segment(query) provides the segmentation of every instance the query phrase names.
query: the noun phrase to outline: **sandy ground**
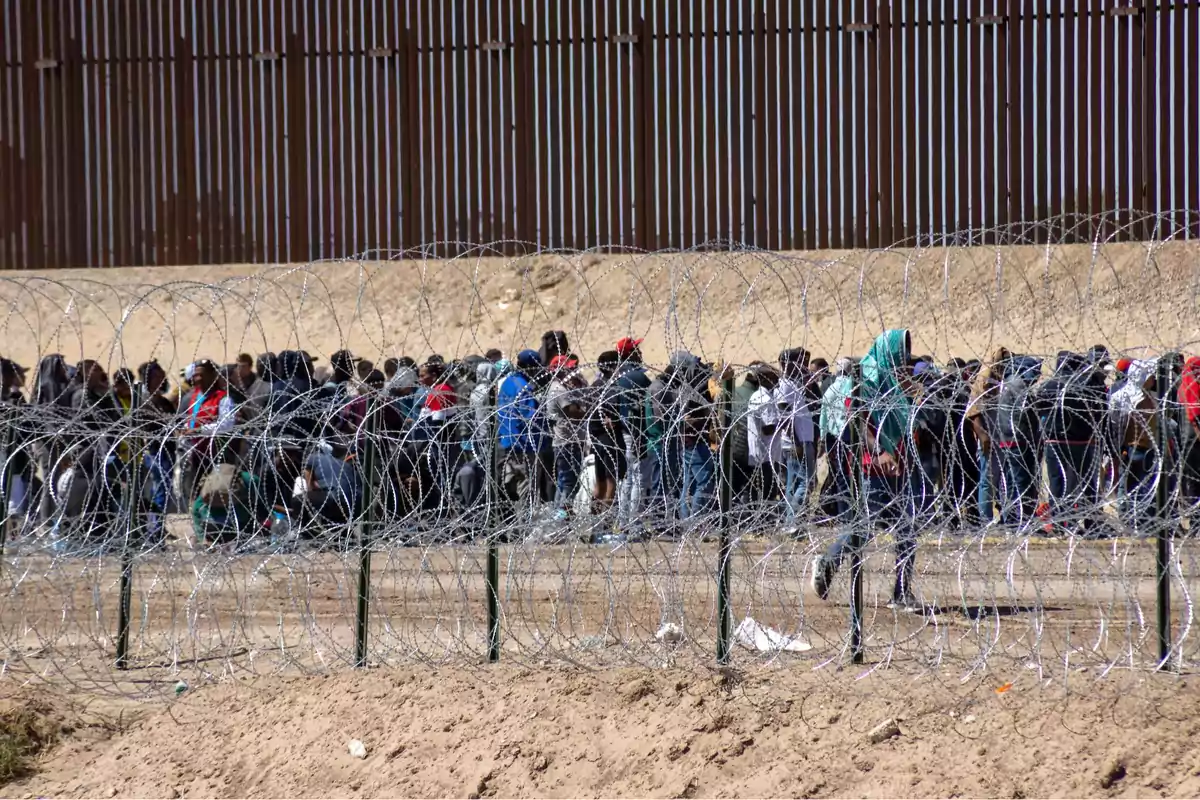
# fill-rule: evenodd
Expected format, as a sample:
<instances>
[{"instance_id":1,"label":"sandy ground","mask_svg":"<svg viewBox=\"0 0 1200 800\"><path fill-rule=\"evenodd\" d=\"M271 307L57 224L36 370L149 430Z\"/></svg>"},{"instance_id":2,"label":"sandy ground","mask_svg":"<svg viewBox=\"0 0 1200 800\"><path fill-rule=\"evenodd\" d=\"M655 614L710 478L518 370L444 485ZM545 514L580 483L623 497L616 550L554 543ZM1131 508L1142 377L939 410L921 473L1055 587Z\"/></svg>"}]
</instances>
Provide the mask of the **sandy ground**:
<instances>
[{"instance_id":1,"label":"sandy ground","mask_svg":"<svg viewBox=\"0 0 1200 800\"><path fill-rule=\"evenodd\" d=\"M847 664L849 609L844 576L827 604L807 589L811 559L831 533L808 541L739 533L731 566L734 625L748 617L811 644L803 654L762 653L735 646L732 673L716 674L716 543L697 537L614 548L566 544L509 545L501 549L502 663L486 665L486 550L473 544L388 547L373 556L369 671L351 672L358 555L311 553L230 558L179 550L139 559L134 572L130 671L113 670L120 568L113 560L55 559L10 542L0 582L1 701L20 703L32 696L59 711L69 728L32 778L2 788L6 796L750 796L777 795L1187 796L1200 793L1195 690L1197 559L1190 537L1175 544L1171 662L1185 677L1156 675L1154 551L1149 541L1077 542L927 535L921 540L919 582L930 611L913 616L888 611L890 541L874 543L866 581L866 665ZM883 327L910 326L917 349L939 357L982 355L996 344L1043 354L1102 343L1114 350L1196 348L1200 250L1170 243L804 254L578 255L507 259L30 273L0 275L0 354L30 364L49 351L131 365L153 355L174 369L194 359L299 346L323 356L345 345L368 357L463 353L535 345L543 329L564 328L586 360L629 333L644 337L651 362L683 346L711 359L744 363L801 344L818 355L859 354ZM867 732L893 717L901 735L871 744ZM682 642L663 644L654 635L668 621L681 627ZM366 760L350 758L351 737L367 744Z\"/></svg>"},{"instance_id":2,"label":"sandy ground","mask_svg":"<svg viewBox=\"0 0 1200 800\"><path fill-rule=\"evenodd\" d=\"M257 265L10 273L0 277L0 353L30 365L45 353L61 352L74 362L85 354L114 366L153 357L178 369L200 356L230 360L237 354L299 346L321 357L345 346L372 360L394 355L464 355L499 346L509 353L536 344L545 329L567 330L574 349L588 362L624 335L644 336L647 359L662 364L670 352L683 347L709 359L745 363L755 358L774 359L784 346L803 346L824 357L864 353L871 339L887 326L912 329L915 349L939 358L983 356L1001 342L1016 351L1046 354L1103 343L1113 350L1187 348L1200 338L1195 296L1200 285L1200 249L1190 243L1145 244L944 248L866 252L639 255L545 255L514 259L472 255L449 261L344 262L272 267Z\"/></svg>"},{"instance_id":3,"label":"sandy ground","mask_svg":"<svg viewBox=\"0 0 1200 800\"><path fill-rule=\"evenodd\" d=\"M517 545L500 548L503 646L500 665L486 664L485 547L471 545L393 548L374 554L369 671L350 671L358 555L308 554L232 558L179 551L136 563L130 671L112 670L118 573L115 563L49 558L17 549L6 567L3 640L8 652L2 697L53 697L74 731L41 760L39 775L5 788L13 796L925 796L1185 796L1200 792L1200 762L1188 741L1199 731L1200 694L1189 688L1198 658L1190 600L1198 589L1191 541L1179 542L1173 628L1183 677L1155 674L1153 543L1128 540L1094 543L925 536L920 551L920 588L931 610L916 615L888 611L890 546L875 542L866 570L865 664L850 664L846 648L850 609L844 577L826 603L806 587L811 554L826 542L739 536L731 569L734 623L748 616L812 644L806 653L762 653L735 645L731 671L723 679L714 659L716 542L696 539L621 547ZM664 620L681 624L684 641L666 645L653 635ZM867 732L893 717L901 736L873 745ZM346 746L353 737L367 744L367 760L351 759ZM178 680L189 687L175 700Z\"/></svg>"},{"instance_id":4,"label":"sandy ground","mask_svg":"<svg viewBox=\"0 0 1200 800\"><path fill-rule=\"evenodd\" d=\"M170 706L86 726L43 761L38 777L6 787L8 796L141 797L506 797L762 797L771 796L956 797L1183 797L1200 793L1200 757L1193 743L1200 732L1200 696L1190 678L1124 672L1102 678L1085 671L1054 681L1038 681L1035 675L981 675L965 683L952 671L936 671L916 680L898 671L872 672L850 667L825 676L800 668L706 674L690 671L539 669L500 666L469 669L414 668L317 677L274 678L251 685L233 683L186 693ZM899 733L876 743L870 732L894 719ZM355 738L365 745L366 759L352 758L348 745Z\"/></svg>"}]
</instances>

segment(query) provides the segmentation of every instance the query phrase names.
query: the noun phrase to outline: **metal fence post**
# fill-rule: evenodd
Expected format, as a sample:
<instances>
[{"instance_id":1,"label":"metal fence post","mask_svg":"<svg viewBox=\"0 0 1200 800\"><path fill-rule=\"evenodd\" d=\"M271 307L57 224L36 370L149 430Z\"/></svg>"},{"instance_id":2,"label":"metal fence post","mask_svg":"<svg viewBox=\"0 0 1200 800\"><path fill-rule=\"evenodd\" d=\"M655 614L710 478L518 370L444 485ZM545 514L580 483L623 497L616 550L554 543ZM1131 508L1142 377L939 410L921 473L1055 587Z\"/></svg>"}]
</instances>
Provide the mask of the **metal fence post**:
<instances>
[{"instance_id":1,"label":"metal fence post","mask_svg":"<svg viewBox=\"0 0 1200 800\"><path fill-rule=\"evenodd\" d=\"M366 431L363 449L364 453L362 510L363 514L359 538L359 561L357 595L355 642L355 668L366 668L367 658L372 550L375 524L375 504L376 458L378 447L377 438L379 406L375 397L371 396L368 401L365 424Z\"/></svg>"},{"instance_id":2,"label":"metal fence post","mask_svg":"<svg viewBox=\"0 0 1200 800\"><path fill-rule=\"evenodd\" d=\"M861 484L861 470L864 439L862 435L862 421L859 416L864 413L860 404L861 367L855 363L852 373L851 415L850 419L852 463L847 471L852 507L849 521L851 526L850 561L851 605L850 632L851 663L862 664L864 659L863 632L863 554L866 544L865 532L863 528L864 521L860 513L864 500Z\"/></svg>"},{"instance_id":3,"label":"metal fence post","mask_svg":"<svg viewBox=\"0 0 1200 800\"><path fill-rule=\"evenodd\" d=\"M1172 648L1171 611L1171 548L1173 536L1169 524L1169 501L1168 468L1171 449L1171 441L1168 409L1172 404L1170 396L1173 385L1173 359L1176 354L1168 353L1159 359L1156 378L1156 386L1159 397L1157 440L1157 474L1155 509L1157 521L1156 544L1156 618L1159 647L1158 669L1168 669Z\"/></svg>"},{"instance_id":4,"label":"metal fence post","mask_svg":"<svg viewBox=\"0 0 1200 800\"><path fill-rule=\"evenodd\" d=\"M141 439L132 435L133 424L123 434L128 436L130 459L126 492L126 502L125 529L121 538L121 572L120 577L116 666L120 670L128 669L128 651L132 609L132 579L134 568L134 549L131 545L132 537L143 534L141 522L141 493L142 465L145 455L145 444ZM126 423L131 423L140 399L138 391L133 390L130 407L125 417Z\"/></svg>"},{"instance_id":5,"label":"metal fence post","mask_svg":"<svg viewBox=\"0 0 1200 800\"><path fill-rule=\"evenodd\" d=\"M16 414L10 412L10 408L15 412L15 408L6 403L0 403L4 413L3 426L0 432L0 454L3 458L3 462L0 466L0 513L4 513L3 522L0 526L0 566L2 564L5 553L9 528L12 521L9 517L8 510L11 493L11 488L13 428L16 423ZM28 502L28 491L25 500Z\"/></svg>"},{"instance_id":6,"label":"metal fence post","mask_svg":"<svg viewBox=\"0 0 1200 800\"><path fill-rule=\"evenodd\" d=\"M487 505L486 525L487 555L486 573L488 657L489 663L497 663L500 659L499 566L497 537L495 528L497 505L503 497L502 484L499 480L500 451L499 444L499 432L500 422L497 405L494 401L491 405L492 423L490 433L490 446L486 456L488 464L485 486ZM491 389L494 395L498 385Z\"/></svg>"},{"instance_id":7,"label":"metal fence post","mask_svg":"<svg viewBox=\"0 0 1200 800\"><path fill-rule=\"evenodd\" d=\"M722 437L719 452L720 522L719 545L719 559L717 579L718 629L717 660L720 665L729 664L731 649L730 575L731 542L729 529L732 504L732 442L732 429L735 422L732 418L734 382L731 376L722 382L723 389L721 401L722 409Z\"/></svg>"}]
</instances>

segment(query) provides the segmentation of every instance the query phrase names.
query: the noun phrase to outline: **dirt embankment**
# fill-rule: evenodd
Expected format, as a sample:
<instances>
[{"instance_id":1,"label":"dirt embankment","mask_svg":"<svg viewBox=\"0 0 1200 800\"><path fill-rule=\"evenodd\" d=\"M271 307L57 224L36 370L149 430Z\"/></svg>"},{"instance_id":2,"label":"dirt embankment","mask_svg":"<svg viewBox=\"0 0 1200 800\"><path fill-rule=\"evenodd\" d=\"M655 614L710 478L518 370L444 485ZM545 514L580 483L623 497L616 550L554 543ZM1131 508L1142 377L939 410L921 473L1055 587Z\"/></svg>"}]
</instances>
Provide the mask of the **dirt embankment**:
<instances>
[{"instance_id":1,"label":"dirt embankment","mask_svg":"<svg viewBox=\"0 0 1200 800\"><path fill-rule=\"evenodd\" d=\"M959 674L809 670L803 666L745 675L718 676L666 671L581 671L503 667L468 670L402 670L229 684L189 691L169 707L151 711L105 740L71 737L39 762L40 774L5 787L7 794L91 797L468 796L622 797L909 796L1194 796L1200 793L1200 697L1188 680L1145 673L1072 674L1068 682L1038 683L1035 673L963 677ZM366 757L358 760L348 750L353 738L365 744ZM892 719L897 730L872 731Z\"/></svg>"}]
</instances>

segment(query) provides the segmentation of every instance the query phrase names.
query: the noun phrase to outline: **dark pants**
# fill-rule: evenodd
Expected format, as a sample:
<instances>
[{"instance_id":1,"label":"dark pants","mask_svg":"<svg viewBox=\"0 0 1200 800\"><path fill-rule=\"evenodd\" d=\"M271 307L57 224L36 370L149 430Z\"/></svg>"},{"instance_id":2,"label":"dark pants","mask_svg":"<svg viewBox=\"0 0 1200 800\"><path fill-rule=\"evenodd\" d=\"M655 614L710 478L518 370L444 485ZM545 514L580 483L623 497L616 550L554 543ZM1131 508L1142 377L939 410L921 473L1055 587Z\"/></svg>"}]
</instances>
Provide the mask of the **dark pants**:
<instances>
[{"instance_id":1,"label":"dark pants","mask_svg":"<svg viewBox=\"0 0 1200 800\"><path fill-rule=\"evenodd\" d=\"M1157 463L1157 453L1151 448L1143 448L1130 446L1124 467L1124 498L1122 513L1123 520L1138 533L1145 533L1152 523L1154 515L1155 486Z\"/></svg>"},{"instance_id":2,"label":"dark pants","mask_svg":"<svg viewBox=\"0 0 1200 800\"><path fill-rule=\"evenodd\" d=\"M999 459L1001 474L1001 524L1013 527L1032 525L1035 519L1038 499L1037 457L1029 448L1018 446L1010 447L993 447L992 456Z\"/></svg>"},{"instance_id":3,"label":"dark pants","mask_svg":"<svg viewBox=\"0 0 1200 800\"><path fill-rule=\"evenodd\" d=\"M893 600L911 595L917 545L916 511L919 507L920 478L914 471L906 475L897 477L865 475L863 479L866 519L855 524L866 524L868 531L879 529L890 530L895 537L895 577ZM850 552L853 535L853 531L845 531L834 541L824 555L824 559L836 569Z\"/></svg>"},{"instance_id":4,"label":"dark pants","mask_svg":"<svg viewBox=\"0 0 1200 800\"><path fill-rule=\"evenodd\" d=\"M1097 472L1098 463L1096 447L1091 443L1069 443L1051 442L1047 444L1045 459L1049 483L1049 493L1051 510L1055 523L1063 524L1072 517L1084 517L1093 510L1097 499L1096 489L1098 477Z\"/></svg>"},{"instance_id":5,"label":"dark pants","mask_svg":"<svg viewBox=\"0 0 1200 800\"><path fill-rule=\"evenodd\" d=\"M581 445L575 444L569 444L556 447L555 453L556 494L555 499L556 507L561 510L571 510L578 492L583 460L583 450Z\"/></svg>"}]
</instances>

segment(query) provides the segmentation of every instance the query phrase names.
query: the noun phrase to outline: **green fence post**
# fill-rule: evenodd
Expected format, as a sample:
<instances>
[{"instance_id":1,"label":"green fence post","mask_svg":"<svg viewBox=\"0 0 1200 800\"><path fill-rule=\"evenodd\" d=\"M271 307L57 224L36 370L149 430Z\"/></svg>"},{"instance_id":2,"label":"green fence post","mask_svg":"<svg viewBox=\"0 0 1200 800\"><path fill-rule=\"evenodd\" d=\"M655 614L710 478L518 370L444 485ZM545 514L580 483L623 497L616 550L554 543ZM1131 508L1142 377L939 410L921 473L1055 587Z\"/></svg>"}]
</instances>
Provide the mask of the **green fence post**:
<instances>
[{"instance_id":1,"label":"green fence post","mask_svg":"<svg viewBox=\"0 0 1200 800\"><path fill-rule=\"evenodd\" d=\"M863 438L859 415L863 413L860 404L861 368L856 364L852 370L851 429L851 451L854 459L848 471L850 493L854 511L850 516L851 531L850 556L851 610L850 629L850 647L852 664L862 664L864 659L863 632L863 609L864 601L863 572L866 538L863 528L864 520L860 518L858 511L865 501L861 489L861 473Z\"/></svg>"},{"instance_id":2,"label":"green fence post","mask_svg":"<svg viewBox=\"0 0 1200 800\"><path fill-rule=\"evenodd\" d=\"M721 442L719 452L719 494L720 510L719 559L717 578L717 603L718 623L717 660L720 665L728 665L731 655L730 567L732 544L730 532L732 501L733 465L732 461L733 427L736 421L732 419L732 402L734 390L734 381L732 377L725 377L722 382L721 412L723 421Z\"/></svg>"},{"instance_id":3,"label":"green fence post","mask_svg":"<svg viewBox=\"0 0 1200 800\"><path fill-rule=\"evenodd\" d=\"M497 406L493 402L489 452L486 457L488 461L488 471L485 487L487 506L486 529L485 534L488 543L486 576L488 643L488 663L497 663L500 658L499 568L499 558L496 532L494 528L497 504L503 496L502 485L499 481L499 431L500 423Z\"/></svg>"},{"instance_id":4,"label":"green fence post","mask_svg":"<svg viewBox=\"0 0 1200 800\"><path fill-rule=\"evenodd\" d=\"M362 518L359 535L359 558L355 638L355 668L367 667L368 652L368 636L372 550L375 525L375 486L376 480L378 403L372 395L368 400L365 423L366 433L363 449L364 453L363 476Z\"/></svg>"},{"instance_id":5,"label":"green fence post","mask_svg":"<svg viewBox=\"0 0 1200 800\"><path fill-rule=\"evenodd\" d=\"M1159 646L1159 669L1170 669L1169 662L1172 649L1171 608L1171 547L1173 536L1169 526L1169 502L1168 469L1170 454L1170 433L1168 408L1171 404L1170 395L1173 384L1173 359L1176 354L1168 353L1159 359L1156 380L1156 386L1159 399L1157 440L1158 456L1158 475L1156 487L1155 510L1158 523L1156 537L1156 617Z\"/></svg>"}]
</instances>

